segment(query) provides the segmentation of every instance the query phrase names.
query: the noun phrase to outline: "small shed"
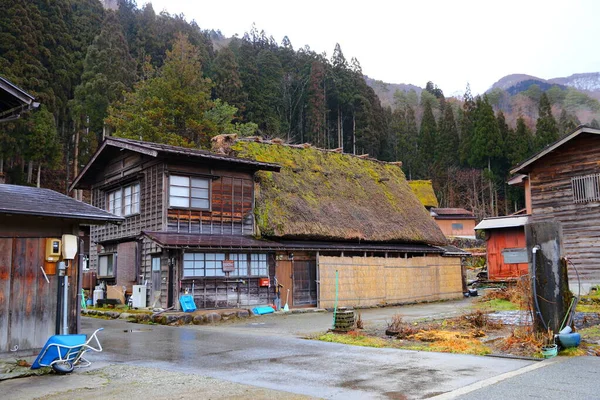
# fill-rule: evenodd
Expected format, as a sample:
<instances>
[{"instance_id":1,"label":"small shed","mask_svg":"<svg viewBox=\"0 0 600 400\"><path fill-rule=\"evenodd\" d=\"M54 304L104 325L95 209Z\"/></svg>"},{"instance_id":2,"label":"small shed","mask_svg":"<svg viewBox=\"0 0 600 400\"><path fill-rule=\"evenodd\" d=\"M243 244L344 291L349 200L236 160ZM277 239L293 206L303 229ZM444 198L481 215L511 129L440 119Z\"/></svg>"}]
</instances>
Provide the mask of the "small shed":
<instances>
[{"instance_id":1,"label":"small shed","mask_svg":"<svg viewBox=\"0 0 600 400\"><path fill-rule=\"evenodd\" d=\"M485 232L487 255L488 280L508 280L517 278L528 273L528 265L525 234L524 228L529 220L529 215L512 216L488 218L481 221L474 229Z\"/></svg>"},{"instance_id":2,"label":"small shed","mask_svg":"<svg viewBox=\"0 0 600 400\"><path fill-rule=\"evenodd\" d=\"M0 355L4 352L30 352L43 346L48 337L58 332L60 322L58 309L63 280L59 278L56 262L46 262L48 241L61 240L63 234L79 236L80 224L104 224L109 222L118 223L124 219L51 190L17 185L0 184ZM68 329L70 333L78 333L80 296L80 271L81 265L76 256L67 269L69 280Z\"/></svg>"},{"instance_id":3,"label":"small shed","mask_svg":"<svg viewBox=\"0 0 600 400\"><path fill-rule=\"evenodd\" d=\"M471 239L475 239L475 232L476 218L472 212L462 208L431 208L430 213L446 237L455 237Z\"/></svg>"}]
</instances>

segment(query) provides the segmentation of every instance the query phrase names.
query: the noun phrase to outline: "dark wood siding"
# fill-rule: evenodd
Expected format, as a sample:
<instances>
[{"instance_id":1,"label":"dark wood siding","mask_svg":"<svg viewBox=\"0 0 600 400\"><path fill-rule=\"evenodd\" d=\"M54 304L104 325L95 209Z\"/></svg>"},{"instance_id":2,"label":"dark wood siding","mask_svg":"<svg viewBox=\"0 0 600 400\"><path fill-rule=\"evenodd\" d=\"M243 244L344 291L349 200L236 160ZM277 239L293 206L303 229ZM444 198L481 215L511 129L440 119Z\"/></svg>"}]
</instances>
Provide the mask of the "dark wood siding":
<instances>
[{"instance_id":1,"label":"dark wood siding","mask_svg":"<svg viewBox=\"0 0 600 400\"><path fill-rule=\"evenodd\" d=\"M119 187L121 182L140 182L140 213L127 217L124 223L120 225L93 226L90 230L90 238L92 243L90 249L90 268L97 269L97 252L95 245L102 242L135 238L144 230L153 231L161 231L163 226L163 211L164 165L159 163L147 161L143 169L140 169L144 159L138 158L139 168L130 168L128 172L108 186L96 185L92 191L92 205L106 210L106 193L114 188ZM122 160L122 164L129 164L129 161Z\"/></svg>"},{"instance_id":2,"label":"dark wood siding","mask_svg":"<svg viewBox=\"0 0 600 400\"><path fill-rule=\"evenodd\" d=\"M1 238L0 243L0 353L15 350L25 351L42 347L48 338L55 333L55 325L57 301L58 275L48 275L48 283L45 278L39 266L43 264L46 238ZM76 290L77 266L73 265L69 270L71 281L69 327L71 333L76 331L76 323L75 300L77 296Z\"/></svg>"},{"instance_id":3,"label":"dark wood siding","mask_svg":"<svg viewBox=\"0 0 600 400\"><path fill-rule=\"evenodd\" d=\"M581 203L577 204L573 201L573 192L571 188L571 178L591 174L600 173L600 137L584 133L541 159L534 164L530 173L532 212L533 222L546 221L554 218L562 224L565 255L576 265L583 281L600 280L600 202ZM572 271L570 277L573 283L576 277Z\"/></svg>"},{"instance_id":4,"label":"dark wood siding","mask_svg":"<svg viewBox=\"0 0 600 400\"><path fill-rule=\"evenodd\" d=\"M254 233L253 201L253 182L250 175L238 176L225 175L219 177L211 182L211 210L168 209L168 231L182 233L217 234L222 235L250 235Z\"/></svg>"}]
</instances>

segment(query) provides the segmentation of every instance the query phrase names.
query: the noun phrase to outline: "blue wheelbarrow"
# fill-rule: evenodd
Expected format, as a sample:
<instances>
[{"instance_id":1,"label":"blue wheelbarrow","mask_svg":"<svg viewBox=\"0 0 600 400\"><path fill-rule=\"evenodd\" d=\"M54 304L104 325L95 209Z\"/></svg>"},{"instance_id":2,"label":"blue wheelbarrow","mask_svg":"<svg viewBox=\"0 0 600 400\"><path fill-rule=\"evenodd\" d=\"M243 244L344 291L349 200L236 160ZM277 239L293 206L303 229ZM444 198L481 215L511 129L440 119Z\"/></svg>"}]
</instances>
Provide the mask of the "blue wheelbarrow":
<instances>
[{"instance_id":1,"label":"blue wheelbarrow","mask_svg":"<svg viewBox=\"0 0 600 400\"><path fill-rule=\"evenodd\" d=\"M104 328L98 328L89 338L84 334L56 335L50 337L33 363L30 369L36 369L49 366L57 373L62 374L66 374L72 372L76 366L81 367L86 367L92 364L82 356L88 351L101 352L102 348L96 334Z\"/></svg>"}]
</instances>

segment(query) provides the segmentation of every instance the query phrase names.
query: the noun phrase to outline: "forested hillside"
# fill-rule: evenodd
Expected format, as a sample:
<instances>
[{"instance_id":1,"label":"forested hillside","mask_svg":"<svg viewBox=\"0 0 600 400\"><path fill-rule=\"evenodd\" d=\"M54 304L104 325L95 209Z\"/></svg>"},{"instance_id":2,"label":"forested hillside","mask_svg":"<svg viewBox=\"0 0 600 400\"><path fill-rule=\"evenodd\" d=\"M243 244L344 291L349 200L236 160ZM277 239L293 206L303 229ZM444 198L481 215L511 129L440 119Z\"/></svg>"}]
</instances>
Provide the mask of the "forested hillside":
<instances>
[{"instance_id":1,"label":"forested hillside","mask_svg":"<svg viewBox=\"0 0 600 400\"><path fill-rule=\"evenodd\" d=\"M527 107L511 103L507 109L502 91L473 99L468 88L463 99L445 98L442 90L429 81L421 94L407 86L407 91L396 91L385 106L367 83L357 59L347 60L338 44L330 56L312 51L309 47L295 48L286 36L279 42L254 28L242 37L226 38L217 31L205 31L182 16L155 13L151 5L138 8L133 0L120 0L118 11L104 10L98 0L3 1L0 6L0 74L39 98L43 107L20 120L0 126L0 173L4 173L9 183L37 184L64 192L106 134L188 146L209 147L210 138L219 133L236 133L243 136L279 137L291 143L309 142L322 148L342 148L345 153L364 154L387 161L402 161L405 173L411 179L433 179L441 206L472 208L479 217L509 213L522 206L521 193L508 190L504 184L510 167L574 127L578 121L569 114L556 123L551 103L557 99L542 91L528 98Z\"/></svg>"}]
</instances>

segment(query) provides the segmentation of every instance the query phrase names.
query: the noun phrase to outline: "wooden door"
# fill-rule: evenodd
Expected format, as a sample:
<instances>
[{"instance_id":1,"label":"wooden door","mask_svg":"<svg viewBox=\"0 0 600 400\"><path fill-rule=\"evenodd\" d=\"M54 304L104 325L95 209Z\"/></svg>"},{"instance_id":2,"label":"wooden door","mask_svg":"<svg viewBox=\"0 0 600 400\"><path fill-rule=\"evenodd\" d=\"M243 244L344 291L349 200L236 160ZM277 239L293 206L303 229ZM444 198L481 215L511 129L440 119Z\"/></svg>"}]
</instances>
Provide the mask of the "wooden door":
<instances>
[{"instance_id":1,"label":"wooden door","mask_svg":"<svg viewBox=\"0 0 600 400\"><path fill-rule=\"evenodd\" d=\"M311 260L309 261L297 261L293 262L293 302L294 306L316 306L317 302L316 283L316 261Z\"/></svg>"},{"instance_id":2,"label":"wooden door","mask_svg":"<svg viewBox=\"0 0 600 400\"><path fill-rule=\"evenodd\" d=\"M316 260L302 261L291 260L289 261L278 261L276 269L276 277L279 284L282 285L281 289L281 308L285 305L287 299L288 307L305 307L316 306L317 302L316 275Z\"/></svg>"},{"instance_id":3,"label":"wooden door","mask_svg":"<svg viewBox=\"0 0 600 400\"><path fill-rule=\"evenodd\" d=\"M160 307L161 289L162 284L161 261L161 257L158 255L151 257L151 283L152 293L150 297L150 303L153 307L157 306Z\"/></svg>"},{"instance_id":4,"label":"wooden door","mask_svg":"<svg viewBox=\"0 0 600 400\"><path fill-rule=\"evenodd\" d=\"M277 261L276 270L276 275L277 283L282 286L279 288L280 290L281 307L283 308L286 303L286 296L288 296L288 305L292 307L293 292L292 269L292 261ZM289 289L289 295L287 294Z\"/></svg>"}]
</instances>

